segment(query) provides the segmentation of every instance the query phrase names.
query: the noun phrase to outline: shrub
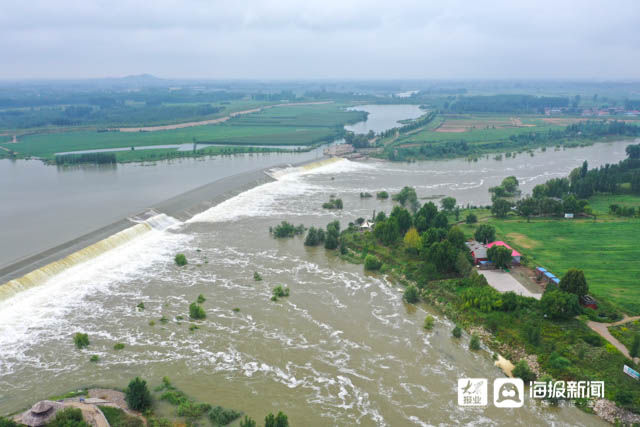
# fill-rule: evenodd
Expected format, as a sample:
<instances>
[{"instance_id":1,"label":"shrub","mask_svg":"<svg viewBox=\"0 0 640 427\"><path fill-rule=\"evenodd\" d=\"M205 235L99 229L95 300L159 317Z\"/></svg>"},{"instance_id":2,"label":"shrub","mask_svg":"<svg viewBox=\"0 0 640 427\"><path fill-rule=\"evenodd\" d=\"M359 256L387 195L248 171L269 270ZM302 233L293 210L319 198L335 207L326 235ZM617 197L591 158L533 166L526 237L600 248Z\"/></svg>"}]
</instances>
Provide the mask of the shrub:
<instances>
[{"instance_id":1,"label":"shrub","mask_svg":"<svg viewBox=\"0 0 640 427\"><path fill-rule=\"evenodd\" d=\"M14 421L13 420L8 418L0 417L0 427L19 427L19 424L18 424Z\"/></svg>"},{"instance_id":2,"label":"shrub","mask_svg":"<svg viewBox=\"0 0 640 427\"><path fill-rule=\"evenodd\" d=\"M76 348L81 349L88 347L90 343L89 341L88 334L84 333L75 333L73 337L74 343L76 347Z\"/></svg>"},{"instance_id":3,"label":"shrub","mask_svg":"<svg viewBox=\"0 0 640 427\"><path fill-rule=\"evenodd\" d=\"M365 270L373 271L378 270L379 270L382 264L380 260L374 255L368 254L365 258L364 266Z\"/></svg>"},{"instance_id":4,"label":"shrub","mask_svg":"<svg viewBox=\"0 0 640 427\"><path fill-rule=\"evenodd\" d=\"M452 331L452 336L456 338L460 338L462 334L462 330L461 329L457 324Z\"/></svg>"},{"instance_id":5,"label":"shrub","mask_svg":"<svg viewBox=\"0 0 640 427\"><path fill-rule=\"evenodd\" d=\"M404 300L409 303L414 303L418 302L419 298L419 291L417 287L415 285L411 284L405 289L403 296Z\"/></svg>"},{"instance_id":6,"label":"shrub","mask_svg":"<svg viewBox=\"0 0 640 427\"><path fill-rule=\"evenodd\" d=\"M257 426L256 421L252 419L247 416L245 416L243 420L240 421L240 427L255 427Z\"/></svg>"},{"instance_id":7,"label":"shrub","mask_svg":"<svg viewBox=\"0 0 640 427\"><path fill-rule=\"evenodd\" d=\"M590 345L596 347L600 347L604 345L604 341L599 335L595 334L589 334L582 337L583 340Z\"/></svg>"},{"instance_id":8,"label":"shrub","mask_svg":"<svg viewBox=\"0 0 640 427\"><path fill-rule=\"evenodd\" d=\"M373 196L370 193L366 192L361 192L360 194L360 198L370 198Z\"/></svg>"},{"instance_id":9,"label":"shrub","mask_svg":"<svg viewBox=\"0 0 640 427\"><path fill-rule=\"evenodd\" d=\"M549 357L549 365L550 365L552 369L559 370L564 370L571 365L570 361L564 357L560 356L560 354L554 351Z\"/></svg>"},{"instance_id":10,"label":"shrub","mask_svg":"<svg viewBox=\"0 0 640 427\"><path fill-rule=\"evenodd\" d=\"M466 216L465 221L468 224L473 224L477 222L477 217L475 214L471 213L470 213Z\"/></svg>"},{"instance_id":11,"label":"shrub","mask_svg":"<svg viewBox=\"0 0 640 427\"><path fill-rule=\"evenodd\" d=\"M140 310L144 310L145 308L145 306L143 302L140 302L136 307Z\"/></svg>"},{"instance_id":12,"label":"shrub","mask_svg":"<svg viewBox=\"0 0 640 427\"><path fill-rule=\"evenodd\" d=\"M322 207L326 209L341 209L343 208L343 204L342 199L333 199L333 198L328 202L323 203Z\"/></svg>"},{"instance_id":13,"label":"shrub","mask_svg":"<svg viewBox=\"0 0 640 427\"><path fill-rule=\"evenodd\" d=\"M201 306L194 302L190 304L189 309L189 313L191 318L197 320L206 318L206 314L204 309Z\"/></svg>"},{"instance_id":14,"label":"shrub","mask_svg":"<svg viewBox=\"0 0 640 427\"><path fill-rule=\"evenodd\" d=\"M429 315L427 315L424 321L424 326L423 324L424 329L429 330L431 330L432 329L434 324L434 320L433 316Z\"/></svg>"},{"instance_id":15,"label":"shrub","mask_svg":"<svg viewBox=\"0 0 640 427\"><path fill-rule=\"evenodd\" d=\"M226 409L220 406L216 406L210 410L208 415L211 422L214 426L224 426L229 424L241 416L241 413L238 412L231 409Z\"/></svg>"},{"instance_id":16,"label":"shrub","mask_svg":"<svg viewBox=\"0 0 640 427\"><path fill-rule=\"evenodd\" d=\"M528 364L525 360L520 360L515 366L512 373L514 377L521 378L525 383L525 384L535 380L536 376L530 368Z\"/></svg>"},{"instance_id":17,"label":"shrub","mask_svg":"<svg viewBox=\"0 0 640 427\"><path fill-rule=\"evenodd\" d=\"M280 285L279 285L274 288L273 289L272 294L273 292L272 300L275 301L279 298L284 297L288 297L290 293L290 292L289 288L284 288Z\"/></svg>"},{"instance_id":18,"label":"shrub","mask_svg":"<svg viewBox=\"0 0 640 427\"><path fill-rule=\"evenodd\" d=\"M518 297L513 291L509 291L501 294L502 300L502 311L514 311L517 309L519 304Z\"/></svg>"},{"instance_id":19,"label":"shrub","mask_svg":"<svg viewBox=\"0 0 640 427\"><path fill-rule=\"evenodd\" d=\"M94 363L99 361L99 356L97 355L92 355L90 358L90 362L94 362Z\"/></svg>"},{"instance_id":20,"label":"shrub","mask_svg":"<svg viewBox=\"0 0 640 427\"><path fill-rule=\"evenodd\" d=\"M275 226L272 230L274 237L278 238L282 238L293 237L296 235L303 234L305 230L305 226L301 224L297 226L297 227L290 223L286 221L282 221L281 223Z\"/></svg>"},{"instance_id":21,"label":"shrub","mask_svg":"<svg viewBox=\"0 0 640 427\"><path fill-rule=\"evenodd\" d=\"M168 322L168 318L166 318L163 314L162 316L159 320L162 324L163 322L163 324Z\"/></svg>"},{"instance_id":22,"label":"shrub","mask_svg":"<svg viewBox=\"0 0 640 427\"><path fill-rule=\"evenodd\" d=\"M384 191L381 191L376 193L376 197L379 199L388 199L389 197L389 196L388 192Z\"/></svg>"},{"instance_id":23,"label":"shrub","mask_svg":"<svg viewBox=\"0 0 640 427\"><path fill-rule=\"evenodd\" d=\"M614 399L616 403L620 405L621 406L625 406L631 404L633 400L633 394L628 390L624 389L620 389L616 391Z\"/></svg>"},{"instance_id":24,"label":"shrub","mask_svg":"<svg viewBox=\"0 0 640 427\"><path fill-rule=\"evenodd\" d=\"M199 294L198 298L197 296L197 303L200 304L204 303L206 300L206 299L202 294Z\"/></svg>"},{"instance_id":25,"label":"shrub","mask_svg":"<svg viewBox=\"0 0 640 427\"><path fill-rule=\"evenodd\" d=\"M174 260L177 266L184 266L188 263L185 255L181 253L180 253L175 256Z\"/></svg>"},{"instance_id":26,"label":"shrub","mask_svg":"<svg viewBox=\"0 0 640 427\"><path fill-rule=\"evenodd\" d=\"M121 350L125 348L125 344L123 343L116 343L114 346L114 350Z\"/></svg>"},{"instance_id":27,"label":"shrub","mask_svg":"<svg viewBox=\"0 0 640 427\"><path fill-rule=\"evenodd\" d=\"M129 407L134 410L142 412L150 408L152 403L151 399L151 395L147 387L146 381L136 376L129 384L125 391L125 399Z\"/></svg>"},{"instance_id":28,"label":"shrub","mask_svg":"<svg viewBox=\"0 0 640 427\"><path fill-rule=\"evenodd\" d=\"M262 279L261 275L257 272L254 272L253 277L255 281L261 281Z\"/></svg>"},{"instance_id":29,"label":"shrub","mask_svg":"<svg viewBox=\"0 0 640 427\"><path fill-rule=\"evenodd\" d=\"M470 287L464 290L461 295L465 308L477 308L484 313L488 313L494 310L499 310L502 306L502 301L500 293L488 286L483 286L479 287L476 286Z\"/></svg>"},{"instance_id":30,"label":"shrub","mask_svg":"<svg viewBox=\"0 0 640 427\"><path fill-rule=\"evenodd\" d=\"M480 340L478 336L475 334L473 334L470 340L469 346L470 350L474 350L475 351L480 349L481 348L480 344Z\"/></svg>"},{"instance_id":31,"label":"shrub","mask_svg":"<svg viewBox=\"0 0 640 427\"><path fill-rule=\"evenodd\" d=\"M289 427L288 417L282 412L278 412L277 416L275 416L271 413L265 417L265 427Z\"/></svg>"},{"instance_id":32,"label":"shrub","mask_svg":"<svg viewBox=\"0 0 640 427\"><path fill-rule=\"evenodd\" d=\"M57 412L54 420L47 424L48 427L87 427L90 425L84 421L81 409L77 408L66 408Z\"/></svg>"}]
</instances>

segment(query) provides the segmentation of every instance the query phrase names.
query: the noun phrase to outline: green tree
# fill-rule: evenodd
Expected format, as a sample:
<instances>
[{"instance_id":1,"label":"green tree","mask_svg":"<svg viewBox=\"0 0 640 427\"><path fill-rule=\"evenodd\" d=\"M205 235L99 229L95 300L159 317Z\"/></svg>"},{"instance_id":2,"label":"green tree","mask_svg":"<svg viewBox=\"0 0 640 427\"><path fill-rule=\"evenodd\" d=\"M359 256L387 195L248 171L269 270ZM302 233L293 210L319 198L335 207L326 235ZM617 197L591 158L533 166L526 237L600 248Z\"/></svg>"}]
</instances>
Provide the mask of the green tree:
<instances>
[{"instance_id":1,"label":"green tree","mask_svg":"<svg viewBox=\"0 0 640 427\"><path fill-rule=\"evenodd\" d=\"M435 243L429 248L428 254L428 258L436 267L439 272L444 273L450 272L454 270L456 265L457 249L447 240Z\"/></svg>"},{"instance_id":2,"label":"green tree","mask_svg":"<svg viewBox=\"0 0 640 427\"><path fill-rule=\"evenodd\" d=\"M431 330L433 328L434 322L434 317L430 315L427 315L425 318L423 328L427 330Z\"/></svg>"},{"instance_id":3,"label":"green tree","mask_svg":"<svg viewBox=\"0 0 640 427\"><path fill-rule=\"evenodd\" d=\"M478 336L475 334L473 334L470 340L469 347L471 350L475 351L480 349L481 348L480 344L480 340Z\"/></svg>"},{"instance_id":4,"label":"green tree","mask_svg":"<svg viewBox=\"0 0 640 427\"><path fill-rule=\"evenodd\" d=\"M419 292L418 288L414 285L410 284L405 290L403 296L406 302L410 303L414 303L418 302L419 298Z\"/></svg>"},{"instance_id":5,"label":"green tree","mask_svg":"<svg viewBox=\"0 0 640 427\"><path fill-rule=\"evenodd\" d=\"M289 427L288 417L282 412L278 412L277 416L275 416L271 413L266 416L265 421L265 427Z\"/></svg>"},{"instance_id":6,"label":"green tree","mask_svg":"<svg viewBox=\"0 0 640 427\"><path fill-rule=\"evenodd\" d=\"M502 180L501 186L505 189L507 193L512 194L516 193L517 192L519 187L519 183L516 177L514 176L509 176Z\"/></svg>"},{"instance_id":7,"label":"green tree","mask_svg":"<svg viewBox=\"0 0 640 427\"><path fill-rule=\"evenodd\" d=\"M481 224L476 230L474 234L474 238L478 241L485 244L495 241L495 229L493 226L486 224Z\"/></svg>"},{"instance_id":8,"label":"green tree","mask_svg":"<svg viewBox=\"0 0 640 427\"><path fill-rule=\"evenodd\" d=\"M580 297L588 294L589 289L583 271L573 268L567 271L560 281L559 287L562 291L574 294Z\"/></svg>"},{"instance_id":9,"label":"green tree","mask_svg":"<svg viewBox=\"0 0 640 427\"><path fill-rule=\"evenodd\" d=\"M466 250L465 238L464 234L460 228L456 226L454 226L448 231L446 239L456 248L459 249Z\"/></svg>"},{"instance_id":10,"label":"green tree","mask_svg":"<svg viewBox=\"0 0 640 427\"><path fill-rule=\"evenodd\" d=\"M498 218L505 218L510 211L513 205L510 201L503 199L499 198L494 200L491 208L491 212Z\"/></svg>"},{"instance_id":11,"label":"green tree","mask_svg":"<svg viewBox=\"0 0 640 427\"><path fill-rule=\"evenodd\" d=\"M425 232L429 227L433 227L434 221L436 216L438 212L436 205L432 202L426 202L416 213L414 219L414 223L419 232Z\"/></svg>"},{"instance_id":12,"label":"green tree","mask_svg":"<svg viewBox=\"0 0 640 427\"><path fill-rule=\"evenodd\" d=\"M433 227L446 229L448 226L448 220L446 216L443 212L439 212L435 217L433 223Z\"/></svg>"},{"instance_id":13,"label":"green tree","mask_svg":"<svg viewBox=\"0 0 640 427\"><path fill-rule=\"evenodd\" d=\"M519 215L527 218L527 222L530 222L530 217L536 213L538 204L536 200L530 197L525 198L521 199L516 202L516 210Z\"/></svg>"},{"instance_id":14,"label":"green tree","mask_svg":"<svg viewBox=\"0 0 640 427\"><path fill-rule=\"evenodd\" d=\"M477 222L478 221L477 217L474 213L470 213L466 216L465 221L468 224L473 224Z\"/></svg>"},{"instance_id":15,"label":"green tree","mask_svg":"<svg viewBox=\"0 0 640 427\"><path fill-rule=\"evenodd\" d=\"M243 420L240 421L240 427L255 427L257 426L256 421L247 416L245 416Z\"/></svg>"},{"instance_id":16,"label":"green tree","mask_svg":"<svg viewBox=\"0 0 640 427\"><path fill-rule=\"evenodd\" d=\"M456 202L457 202L455 198L451 197L446 197L441 200L441 205L442 209L448 212L450 212L455 208Z\"/></svg>"},{"instance_id":17,"label":"green tree","mask_svg":"<svg viewBox=\"0 0 640 427\"><path fill-rule=\"evenodd\" d=\"M543 313L552 318L557 319L568 319L578 314L581 310L577 296L563 291L554 289L544 293L540 301L540 305Z\"/></svg>"},{"instance_id":18,"label":"green tree","mask_svg":"<svg viewBox=\"0 0 640 427\"><path fill-rule=\"evenodd\" d=\"M399 232L402 236L407 232L412 225L412 221L411 214L405 209L399 206L395 206L392 211L390 215L390 219L392 219L396 221L398 225Z\"/></svg>"},{"instance_id":19,"label":"green tree","mask_svg":"<svg viewBox=\"0 0 640 427\"><path fill-rule=\"evenodd\" d=\"M327 231L325 239L325 249L336 249L339 244L338 240L340 232L340 224L337 220L332 222L327 225Z\"/></svg>"},{"instance_id":20,"label":"green tree","mask_svg":"<svg viewBox=\"0 0 640 427\"><path fill-rule=\"evenodd\" d=\"M398 193L393 195L392 199L399 202L403 207L409 207L413 211L417 210L418 205L417 196L414 188L406 186Z\"/></svg>"},{"instance_id":21,"label":"green tree","mask_svg":"<svg viewBox=\"0 0 640 427\"><path fill-rule=\"evenodd\" d=\"M494 245L487 250L487 255L489 260L493 262L499 268L506 268L511 265L512 259L512 250L503 246Z\"/></svg>"},{"instance_id":22,"label":"green tree","mask_svg":"<svg viewBox=\"0 0 640 427\"><path fill-rule=\"evenodd\" d=\"M146 381L136 376L129 384L125 391L125 399L129 407L134 410L142 412L150 408L152 402L151 395L147 387Z\"/></svg>"},{"instance_id":23,"label":"green tree","mask_svg":"<svg viewBox=\"0 0 640 427\"><path fill-rule=\"evenodd\" d=\"M416 228L412 227L406 233L403 240L405 246L407 251L414 254L418 252L421 247L421 239Z\"/></svg>"}]
</instances>

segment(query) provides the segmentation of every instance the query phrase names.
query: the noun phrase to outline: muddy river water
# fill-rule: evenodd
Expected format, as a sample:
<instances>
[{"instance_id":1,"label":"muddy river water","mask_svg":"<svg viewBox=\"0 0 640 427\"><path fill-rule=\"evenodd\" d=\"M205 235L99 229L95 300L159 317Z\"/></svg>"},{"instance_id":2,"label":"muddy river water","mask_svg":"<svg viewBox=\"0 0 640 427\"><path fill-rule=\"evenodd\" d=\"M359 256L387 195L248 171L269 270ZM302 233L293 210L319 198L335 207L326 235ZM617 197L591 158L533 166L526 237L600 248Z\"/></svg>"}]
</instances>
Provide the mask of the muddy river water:
<instances>
[{"instance_id":1,"label":"muddy river water","mask_svg":"<svg viewBox=\"0 0 640 427\"><path fill-rule=\"evenodd\" d=\"M301 238L275 240L267 229L283 220L318 227L338 218L344 226L355 218L391 208L393 202L359 198L359 192L397 191L405 185L414 186L420 198L454 196L459 203L488 204L488 189L509 175L517 176L525 193L551 177L563 176L586 159L592 166L620 161L628 142L615 142L561 151L554 150L497 161L490 157L472 163L462 160L417 162L411 164L339 161L315 167L286 168L270 171L276 180L240 194L184 222L171 221L89 261L74 266L38 285L0 302L0 414L15 411L38 399L85 385L124 387L133 376L140 375L156 386L164 375L196 399L240 410L261 421L267 412L284 411L294 426L359 425L453 425L463 423L479 425L599 425L601 421L572 407L553 408L527 398L520 409L464 408L457 406L457 380L461 377L502 378L489 353L468 351L468 335L459 340L451 338L452 323L433 311L436 321L432 332L421 329L428 307L407 305L401 300L401 290L382 276L363 272L362 266L346 263L324 248L304 248ZM203 293L207 317L191 332L187 306ZM341 212L322 210L321 205L333 194L343 199L345 208ZM87 350L74 349L72 335L79 331L88 333L91 343ZM292 289L290 297L270 302L271 289L280 283ZM181 269L172 260L177 252L183 252L190 263ZM264 280L253 281L253 271L259 271ZM117 341L125 344L124 350L112 350ZM98 364L88 361L92 354L100 355ZM135 309L143 301L145 310Z\"/></svg>"}]
</instances>

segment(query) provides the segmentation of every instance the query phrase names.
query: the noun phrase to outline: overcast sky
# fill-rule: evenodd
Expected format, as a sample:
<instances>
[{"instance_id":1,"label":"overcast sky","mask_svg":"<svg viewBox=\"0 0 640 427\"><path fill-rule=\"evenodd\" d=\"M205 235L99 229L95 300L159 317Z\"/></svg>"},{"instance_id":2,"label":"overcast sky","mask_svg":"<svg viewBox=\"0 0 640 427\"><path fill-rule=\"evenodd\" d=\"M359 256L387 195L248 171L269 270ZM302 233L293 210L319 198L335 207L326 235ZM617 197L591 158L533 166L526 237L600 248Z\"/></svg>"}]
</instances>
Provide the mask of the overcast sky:
<instances>
[{"instance_id":1,"label":"overcast sky","mask_svg":"<svg viewBox=\"0 0 640 427\"><path fill-rule=\"evenodd\" d=\"M640 0L525 1L521 0L466 1L394 0L390 1L314 0L255 1L249 0L106 0L36 0L22 1L0 0L0 78L59 78L119 76L148 73L161 77L278 79L283 78L539 78L640 79Z\"/></svg>"}]
</instances>

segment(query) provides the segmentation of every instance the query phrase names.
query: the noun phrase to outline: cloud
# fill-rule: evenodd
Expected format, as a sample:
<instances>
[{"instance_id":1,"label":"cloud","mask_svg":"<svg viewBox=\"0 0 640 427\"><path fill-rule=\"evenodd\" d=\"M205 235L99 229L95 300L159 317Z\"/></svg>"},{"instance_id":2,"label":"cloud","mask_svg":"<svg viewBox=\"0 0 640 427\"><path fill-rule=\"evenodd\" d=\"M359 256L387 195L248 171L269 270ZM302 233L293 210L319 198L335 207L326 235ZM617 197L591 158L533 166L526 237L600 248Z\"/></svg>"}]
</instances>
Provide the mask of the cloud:
<instances>
[{"instance_id":1,"label":"cloud","mask_svg":"<svg viewBox=\"0 0 640 427\"><path fill-rule=\"evenodd\" d=\"M166 77L246 78L635 78L640 78L640 31L636 25L640 16L640 2L623 0L604 3L596 0L572 1L465 1L435 2L404 0L376 3L358 0L254 1L157 0L153 1L37 1L11 2L0 7L0 48L6 60L0 71L0 77L95 77L146 72Z\"/></svg>"}]
</instances>

